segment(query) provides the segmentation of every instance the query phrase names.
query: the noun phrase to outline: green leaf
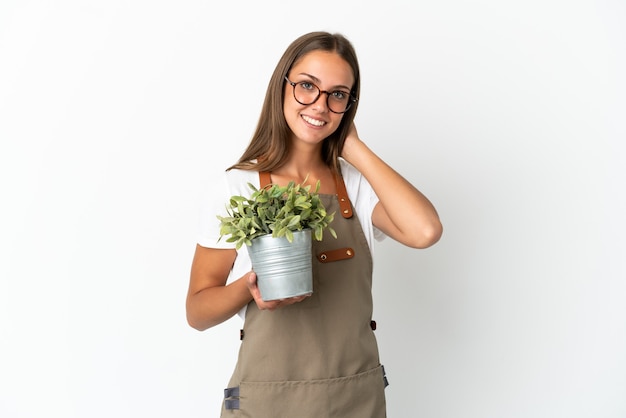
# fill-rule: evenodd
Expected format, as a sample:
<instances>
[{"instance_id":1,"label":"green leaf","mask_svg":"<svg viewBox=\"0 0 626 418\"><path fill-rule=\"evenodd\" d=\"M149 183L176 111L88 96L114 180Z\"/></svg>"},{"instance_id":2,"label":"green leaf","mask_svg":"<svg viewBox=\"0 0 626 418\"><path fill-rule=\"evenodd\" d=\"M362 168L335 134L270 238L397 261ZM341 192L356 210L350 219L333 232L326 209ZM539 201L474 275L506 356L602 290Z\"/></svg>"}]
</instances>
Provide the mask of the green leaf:
<instances>
[{"instance_id":1,"label":"green leaf","mask_svg":"<svg viewBox=\"0 0 626 418\"><path fill-rule=\"evenodd\" d=\"M297 227L300 223L301 217L298 215L294 216L293 216L287 225L287 228L292 228Z\"/></svg>"},{"instance_id":2,"label":"green leaf","mask_svg":"<svg viewBox=\"0 0 626 418\"><path fill-rule=\"evenodd\" d=\"M323 237L323 231L321 227L315 227L314 230L314 236L317 241L321 241Z\"/></svg>"}]
</instances>

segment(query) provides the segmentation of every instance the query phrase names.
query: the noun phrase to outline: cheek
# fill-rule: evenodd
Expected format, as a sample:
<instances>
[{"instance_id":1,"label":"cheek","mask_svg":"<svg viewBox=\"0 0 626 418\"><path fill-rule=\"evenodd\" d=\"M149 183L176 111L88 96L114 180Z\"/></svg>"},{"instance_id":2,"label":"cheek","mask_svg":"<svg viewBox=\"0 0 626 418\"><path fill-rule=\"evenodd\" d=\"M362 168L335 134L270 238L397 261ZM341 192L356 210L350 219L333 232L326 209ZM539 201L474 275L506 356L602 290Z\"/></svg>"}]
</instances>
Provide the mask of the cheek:
<instances>
[{"instance_id":1,"label":"cheek","mask_svg":"<svg viewBox=\"0 0 626 418\"><path fill-rule=\"evenodd\" d=\"M295 100L292 87L290 85L286 85L283 91L283 108L285 108L289 106L293 106L298 104Z\"/></svg>"},{"instance_id":2,"label":"cheek","mask_svg":"<svg viewBox=\"0 0 626 418\"><path fill-rule=\"evenodd\" d=\"M298 103L293 96L294 95L288 94L284 96L283 104L282 108L285 115L286 118L287 116L296 113L301 110L304 106Z\"/></svg>"},{"instance_id":3,"label":"cheek","mask_svg":"<svg viewBox=\"0 0 626 418\"><path fill-rule=\"evenodd\" d=\"M331 119L334 125L335 124L337 127L337 128L339 127L343 119L343 114L332 114Z\"/></svg>"}]
</instances>

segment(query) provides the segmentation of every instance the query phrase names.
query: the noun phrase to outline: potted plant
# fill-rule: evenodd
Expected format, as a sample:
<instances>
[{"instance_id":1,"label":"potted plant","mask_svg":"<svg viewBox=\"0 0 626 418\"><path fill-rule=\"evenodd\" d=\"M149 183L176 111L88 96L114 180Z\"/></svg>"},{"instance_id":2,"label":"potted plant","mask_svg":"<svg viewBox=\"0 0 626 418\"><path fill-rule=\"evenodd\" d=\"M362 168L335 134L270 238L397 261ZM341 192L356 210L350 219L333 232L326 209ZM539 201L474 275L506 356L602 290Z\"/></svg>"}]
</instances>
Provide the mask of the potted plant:
<instances>
[{"instance_id":1,"label":"potted plant","mask_svg":"<svg viewBox=\"0 0 626 418\"><path fill-rule=\"evenodd\" d=\"M319 196L320 181L313 192L305 180L302 184L297 184L292 181L284 187L274 184L258 189L253 184L247 183L253 193L248 197L234 195L230 198L226 208L228 216L218 216L220 223L220 239L228 235L227 242L234 242L237 250L246 244L253 268L257 276L257 281L263 300L267 301L297 296L312 293L311 239L321 241L325 229L336 239L336 233L330 225L334 218L334 213L328 214Z\"/></svg>"}]
</instances>

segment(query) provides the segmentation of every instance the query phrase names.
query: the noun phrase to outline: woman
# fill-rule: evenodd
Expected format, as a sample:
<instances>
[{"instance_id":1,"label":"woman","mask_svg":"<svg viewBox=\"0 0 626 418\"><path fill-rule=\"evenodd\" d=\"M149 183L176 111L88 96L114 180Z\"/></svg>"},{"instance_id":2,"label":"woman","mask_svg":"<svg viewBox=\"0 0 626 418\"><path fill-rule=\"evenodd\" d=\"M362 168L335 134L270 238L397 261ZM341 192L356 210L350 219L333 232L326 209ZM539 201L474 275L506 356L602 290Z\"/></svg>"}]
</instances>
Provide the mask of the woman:
<instances>
[{"instance_id":1,"label":"woman","mask_svg":"<svg viewBox=\"0 0 626 418\"><path fill-rule=\"evenodd\" d=\"M371 247L373 239L388 236L409 247L426 248L440 240L442 227L435 209L426 197L383 161L362 142L353 123L358 103L360 83L358 62L352 44L342 35L314 31L297 38L286 50L272 75L256 132L239 161L225 172L224 200L212 202L216 208L208 208L202 217L201 234L192 265L187 304L187 315L190 326L203 331L230 318L238 312L245 318L238 362L225 394L221 417L316 417L386 417L384 390L386 382L373 332L371 287L372 273ZM245 247L237 251L232 244L220 242L217 216L229 196L249 193L247 181L261 187L259 173L269 173L271 183L285 185L291 181L301 183L305 180L314 187L319 179L321 186L320 192L329 213L341 213L337 196L346 190L352 208L331 223L339 238L325 236L321 242L313 242L314 253L345 247L355 249L349 258L339 257L332 262L321 263L314 257L314 291L313 295L273 301L262 301Z\"/></svg>"}]
</instances>

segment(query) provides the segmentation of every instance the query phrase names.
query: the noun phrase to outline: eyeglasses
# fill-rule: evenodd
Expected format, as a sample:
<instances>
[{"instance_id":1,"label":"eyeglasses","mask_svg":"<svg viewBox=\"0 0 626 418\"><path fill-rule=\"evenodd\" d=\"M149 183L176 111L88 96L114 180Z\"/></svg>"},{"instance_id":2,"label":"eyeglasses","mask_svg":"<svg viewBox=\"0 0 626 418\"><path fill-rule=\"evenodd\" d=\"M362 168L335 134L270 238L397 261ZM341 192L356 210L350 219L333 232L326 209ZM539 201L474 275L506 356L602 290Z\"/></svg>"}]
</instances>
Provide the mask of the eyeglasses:
<instances>
[{"instance_id":1,"label":"eyeglasses","mask_svg":"<svg viewBox=\"0 0 626 418\"><path fill-rule=\"evenodd\" d=\"M334 113L341 114L346 112L357 99L353 97L350 93L342 90L326 91L321 90L318 86L308 81L294 82L290 81L285 75L285 79L293 88L293 92L295 100L302 105L309 105L315 103L319 98L322 92L326 94L326 103L329 110Z\"/></svg>"}]
</instances>

